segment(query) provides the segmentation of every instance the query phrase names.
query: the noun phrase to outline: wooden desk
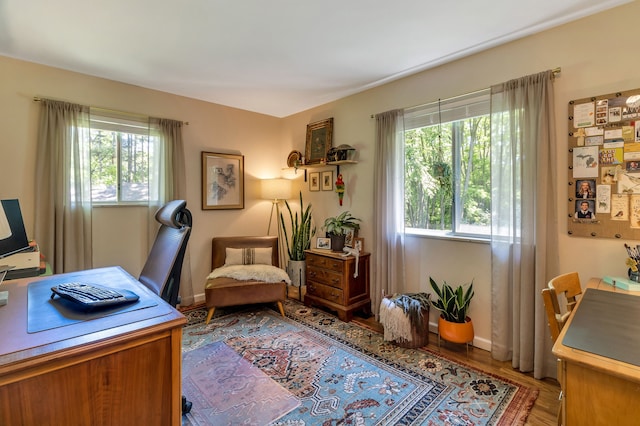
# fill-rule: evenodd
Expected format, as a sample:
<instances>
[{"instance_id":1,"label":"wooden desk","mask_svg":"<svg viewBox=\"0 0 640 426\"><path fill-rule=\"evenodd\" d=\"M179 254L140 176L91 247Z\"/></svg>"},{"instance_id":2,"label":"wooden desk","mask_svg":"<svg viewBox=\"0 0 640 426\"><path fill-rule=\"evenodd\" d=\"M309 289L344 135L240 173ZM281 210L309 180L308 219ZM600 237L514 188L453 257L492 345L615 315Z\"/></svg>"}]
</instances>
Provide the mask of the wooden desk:
<instances>
[{"instance_id":1,"label":"wooden desk","mask_svg":"<svg viewBox=\"0 0 640 426\"><path fill-rule=\"evenodd\" d=\"M558 379L561 385L563 396L562 402L563 426L581 425L626 425L637 424L640 413L640 366L635 365L565 345L564 340L581 308L581 304L588 292L592 289L603 290L623 294L627 297L640 296L639 292L630 292L605 284L599 279L591 279L587 284L584 295L578 302L572 315L563 329L553 347L553 352L561 361ZM612 333L624 333L627 328L625 322L616 322L612 327ZM640 336L634 333L627 333L629 342L638 343ZM633 315L640 315L640 297L637 305L632 304ZM597 315L592 315L594 323L602 319ZM583 308L586 312L587 304ZM633 307L637 307L637 313ZM577 322L585 318L579 318Z\"/></svg>"},{"instance_id":2,"label":"wooden desk","mask_svg":"<svg viewBox=\"0 0 640 426\"><path fill-rule=\"evenodd\" d=\"M0 288L9 291L9 304L0 307L0 425L179 425L181 421L181 337L185 317L120 268L110 267L47 277L29 278L5 282ZM35 332L28 333L29 316L27 311L42 300L33 300L33 290L62 279L69 281L83 281L133 290L148 307L123 312Z\"/></svg>"}]
</instances>

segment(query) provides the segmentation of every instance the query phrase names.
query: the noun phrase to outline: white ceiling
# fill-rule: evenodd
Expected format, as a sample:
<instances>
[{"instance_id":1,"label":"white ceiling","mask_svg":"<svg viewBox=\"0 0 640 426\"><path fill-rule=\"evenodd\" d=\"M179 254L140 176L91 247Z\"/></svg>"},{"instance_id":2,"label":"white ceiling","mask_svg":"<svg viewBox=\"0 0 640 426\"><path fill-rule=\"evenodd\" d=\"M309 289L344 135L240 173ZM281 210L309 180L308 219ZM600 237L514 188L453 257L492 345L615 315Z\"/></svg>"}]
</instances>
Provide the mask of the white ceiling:
<instances>
[{"instance_id":1,"label":"white ceiling","mask_svg":"<svg viewBox=\"0 0 640 426\"><path fill-rule=\"evenodd\" d=\"M0 55L11 57L278 117L284 117L512 40L626 3L630 0L329 0L319 1L287 0L0 0ZM607 28L593 28L605 34Z\"/></svg>"}]
</instances>

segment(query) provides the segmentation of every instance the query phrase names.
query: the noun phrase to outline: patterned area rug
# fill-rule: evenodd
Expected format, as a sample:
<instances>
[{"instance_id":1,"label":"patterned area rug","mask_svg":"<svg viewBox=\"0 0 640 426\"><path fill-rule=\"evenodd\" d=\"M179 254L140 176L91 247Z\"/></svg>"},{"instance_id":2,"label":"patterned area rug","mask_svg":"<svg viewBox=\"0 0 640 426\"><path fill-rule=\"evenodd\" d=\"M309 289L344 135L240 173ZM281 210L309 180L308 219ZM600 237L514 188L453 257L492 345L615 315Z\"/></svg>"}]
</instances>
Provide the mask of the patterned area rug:
<instances>
[{"instance_id":1,"label":"patterned area rug","mask_svg":"<svg viewBox=\"0 0 640 426\"><path fill-rule=\"evenodd\" d=\"M277 426L344 425L523 425L537 396L538 391L499 377L456 363L425 349L406 349L384 341L382 335L352 323L345 323L325 312L288 300L285 306L286 318L266 307L241 310L219 310L208 326L202 324L207 311L200 309L185 312L189 322L183 331L183 348L184 356L213 342L222 341L285 388L300 400L300 406L277 420L246 424L269 424Z\"/></svg>"},{"instance_id":2,"label":"patterned area rug","mask_svg":"<svg viewBox=\"0 0 640 426\"><path fill-rule=\"evenodd\" d=\"M251 425L266 424L281 417L300 405L300 401L293 395L256 367L235 352L223 342L219 341L188 352L183 356L183 392L193 404L192 413L188 417L190 425Z\"/></svg>"}]
</instances>

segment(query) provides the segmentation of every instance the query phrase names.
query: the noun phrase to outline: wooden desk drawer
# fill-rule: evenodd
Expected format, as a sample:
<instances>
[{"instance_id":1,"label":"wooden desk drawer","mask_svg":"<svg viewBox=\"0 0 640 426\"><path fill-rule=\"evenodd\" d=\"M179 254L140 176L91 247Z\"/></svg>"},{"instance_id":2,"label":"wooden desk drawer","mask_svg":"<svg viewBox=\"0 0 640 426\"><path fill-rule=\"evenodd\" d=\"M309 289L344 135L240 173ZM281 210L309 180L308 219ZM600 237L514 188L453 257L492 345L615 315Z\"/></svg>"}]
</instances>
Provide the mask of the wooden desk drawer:
<instances>
[{"instance_id":1,"label":"wooden desk drawer","mask_svg":"<svg viewBox=\"0 0 640 426\"><path fill-rule=\"evenodd\" d=\"M342 275L332 271L315 267L307 267L307 281L315 281L332 286L333 287L342 289L344 286L343 282Z\"/></svg>"},{"instance_id":2,"label":"wooden desk drawer","mask_svg":"<svg viewBox=\"0 0 640 426\"><path fill-rule=\"evenodd\" d=\"M328 286L315 282L311 282L307 281L307 294L319 297L328 301L341 304L343 301L343 291L334 287Z\"/></svg>"},{"instance_id":3,"label":"wooden desk drawer","mask_svg":"<svg viewBox=\"0 0 640 426\"><path fill-rule=\"evenodd\" d=\"M338 259L333 259L329 257L321 256L308 253L306 258L307 262L307 266L318 266L316 267L327 269L341 273L343 272L344 262Z\"/></svg>"}]
</instances>

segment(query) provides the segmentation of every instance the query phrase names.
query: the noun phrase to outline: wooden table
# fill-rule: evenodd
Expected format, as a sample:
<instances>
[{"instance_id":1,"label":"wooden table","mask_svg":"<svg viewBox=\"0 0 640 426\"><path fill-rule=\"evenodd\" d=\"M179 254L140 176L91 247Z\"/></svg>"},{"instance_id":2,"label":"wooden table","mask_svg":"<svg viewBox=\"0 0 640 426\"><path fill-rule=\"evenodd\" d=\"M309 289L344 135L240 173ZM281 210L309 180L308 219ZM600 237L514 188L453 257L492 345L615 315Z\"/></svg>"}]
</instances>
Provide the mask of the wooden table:
<instances>
[{"instance_id":1,"label":"wooden table","mask_svg":"<svg viewBox=\"0 0 640 426\"><path fill-rule=\"evenodd\" d=\"M186 321L184 316L145 287L118 266L43 277L21 279L3 283L0 289L9 291L9 303L0 309L0 425L179 425L181 421L181 345L182 327ZM64 309L49 299L48 287L64 281L81 281L132 290L141 297L134 305L112 311L105 317L98 314L63 315Z\"/></svg>"},{"instance_id":2,"label":"wooden table","mask_svg":"<svg viewBox=\"0 0 640 426\"><path fill-rule=\"evenodd\" d=\"M634 300L640 293L627 291L609 285L594 277L589 281L583 294L553 347L553 352L561 361L558 378L563 394L563 426L581 425L626 425L637 424L640 414L640 366L634 364L640 356L634 349L640 345L640 335L637 331L639 324L634 319L640 318L640 298ZM589 350L578 349L582 335ZM620 358L620 353L631 362L621 361L613 357ZM615 354L604 356L597 353ZM594 335L589 335L590 326ZM592 314L596 307L597 314ZM619 348L624 352L617 352Z\"/></svg>"}]
</instances>

